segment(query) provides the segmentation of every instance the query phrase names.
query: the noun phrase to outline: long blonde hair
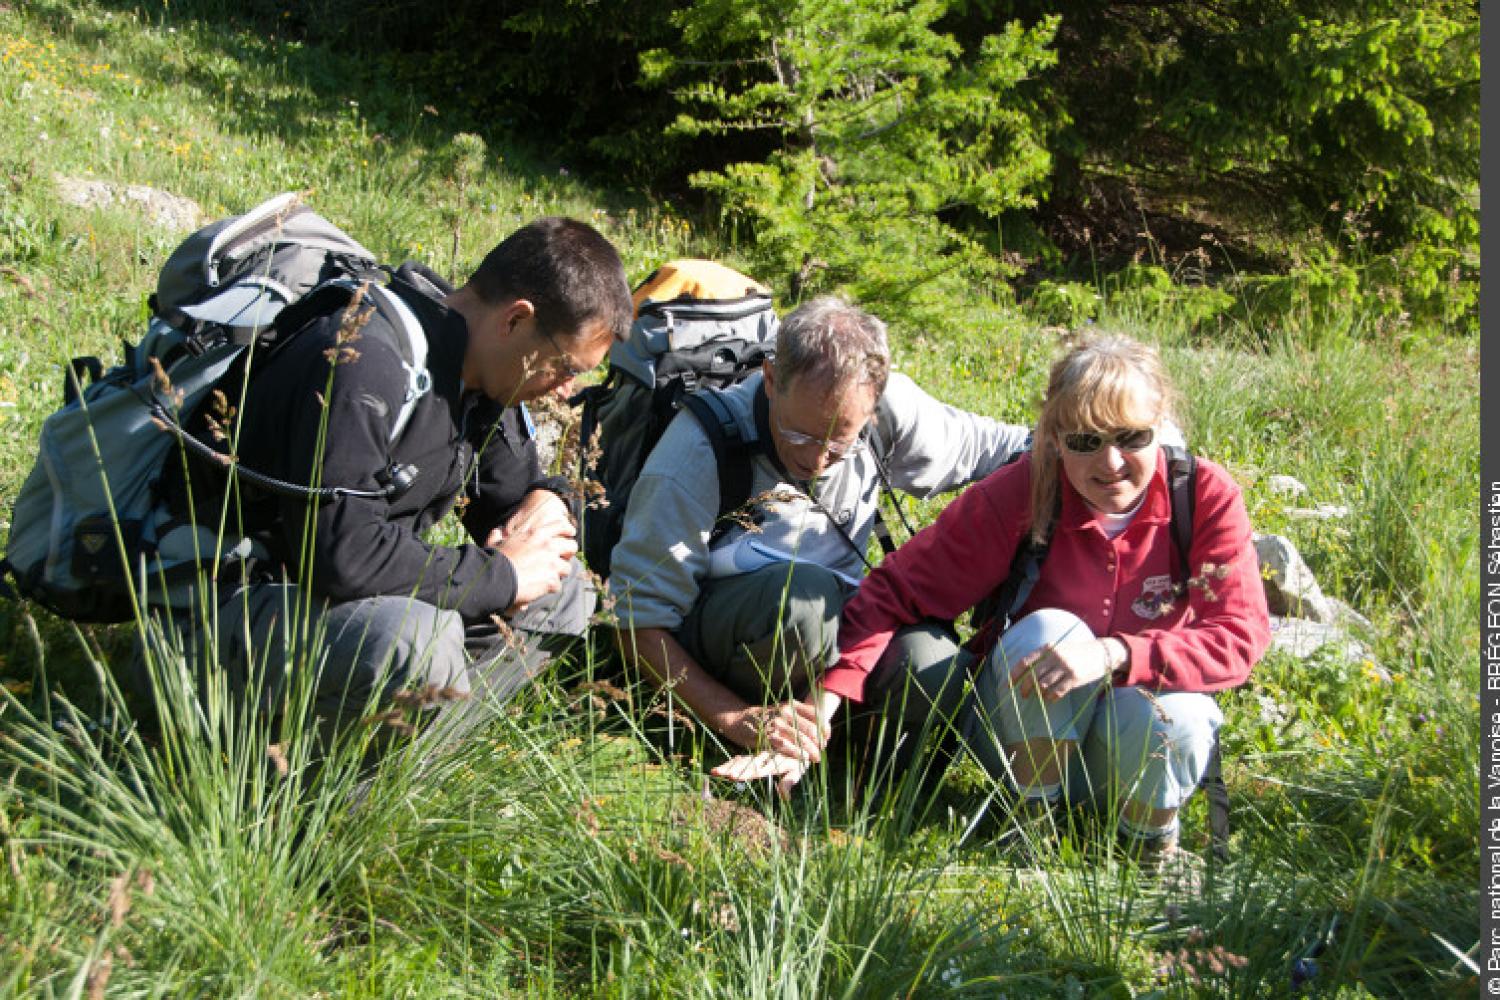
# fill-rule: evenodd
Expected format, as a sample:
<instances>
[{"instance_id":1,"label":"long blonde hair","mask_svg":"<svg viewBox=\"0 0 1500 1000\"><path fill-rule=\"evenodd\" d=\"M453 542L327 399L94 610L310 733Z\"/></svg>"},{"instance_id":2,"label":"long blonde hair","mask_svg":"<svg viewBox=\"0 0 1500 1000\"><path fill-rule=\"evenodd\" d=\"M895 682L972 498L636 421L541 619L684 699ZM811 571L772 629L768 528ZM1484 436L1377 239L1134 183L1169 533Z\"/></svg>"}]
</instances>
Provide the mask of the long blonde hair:
<instances>
[{"instance_id":1,"label":"long blonde hair","mask_svg":"<svg viewBox=\"0 0 1500 1000\"><path fill-rule=\"evenodd\" d=\"M1165 420L1175 421L1175 393L1156 349L1120 334L1103 334L1085 337L1053 365L1033 439L1031 486L1031 534L1034 541L1044 544L1051 532L1060 481L1058 434L1079 431L1106 432L1122 428L1158 425ZM1142 403L1151 409L1141 413Z\"/></svg>"}]
</instances>

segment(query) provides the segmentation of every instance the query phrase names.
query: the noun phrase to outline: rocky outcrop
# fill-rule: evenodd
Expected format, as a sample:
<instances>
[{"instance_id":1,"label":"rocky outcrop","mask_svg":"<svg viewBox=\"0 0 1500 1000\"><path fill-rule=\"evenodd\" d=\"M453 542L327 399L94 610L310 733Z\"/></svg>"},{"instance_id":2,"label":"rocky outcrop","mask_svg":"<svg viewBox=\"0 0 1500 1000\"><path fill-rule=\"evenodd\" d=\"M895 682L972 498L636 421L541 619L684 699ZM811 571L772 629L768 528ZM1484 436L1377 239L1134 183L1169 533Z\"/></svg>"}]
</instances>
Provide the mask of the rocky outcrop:
<instances>
[{"instance_id":1,"label":"rocky outcrop","mask_svg":"<svg viewBox=\"0 0 1500 1000\"><path fill-rule=\"evenodd\" d=\"M1293 543L1283 536L1256 534L1253 540L1261 568L1272 629L1272 649L1283 651L1300 658L1306 658L1331 645L1345 659L1374 661L1371 649L1353 632L1370 632L1373 628L1369 620L1345 603L1325 595L1310 568L1305 564Z\"/></svg>"},{"instance_id":2,"label":"rocky outcrop","mask_svg":"<svg viewBox=\"0 0 1500 1000\"><path fill-rule=\"evenodd\" d=\"M123 185L96 179L58 176L55 180L59 197L65 203L83 208L103 208L120 206L134 209L144 215L154 224L174 232L186 232L199 228L204 213L197 204L189 199L143 185Z\"/></svg>"}]
</instances>

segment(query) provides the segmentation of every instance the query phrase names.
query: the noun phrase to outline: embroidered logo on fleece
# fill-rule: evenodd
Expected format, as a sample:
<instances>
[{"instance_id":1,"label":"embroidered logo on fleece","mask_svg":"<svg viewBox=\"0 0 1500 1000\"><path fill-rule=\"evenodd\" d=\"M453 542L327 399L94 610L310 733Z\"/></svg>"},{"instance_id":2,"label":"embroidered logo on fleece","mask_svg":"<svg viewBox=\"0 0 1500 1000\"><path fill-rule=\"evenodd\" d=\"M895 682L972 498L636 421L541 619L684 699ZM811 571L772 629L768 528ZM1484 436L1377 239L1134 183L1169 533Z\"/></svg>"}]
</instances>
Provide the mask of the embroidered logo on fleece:
<instances>
[{"instance_id":1,"label":"embroidered logo on fleece","mask_svg":"<svg viewBox=\"0 0 1500 1000\"><path fill-rule=\"evenodd\" d=\"M1131 605L1131 610L1140 618L1151 620L1157 619L1171 610L1174 598L1173 585L1169 575L1158 575L1147 578L1143 583L1141 593Z\"/></svg>"},{"instance_id":2,"label":"embroidered logo on fleece","mask_svg":"<svg viewBox=\"0 0 1500 1000\"><path fill-rule=\"evenodd\" d=\"M388 405L384 400L372 393L366 392L360 392L355 397L359 402L376 413L379 417L383 418L387 416L389 411Z\"/></svg>"}]
</instances>

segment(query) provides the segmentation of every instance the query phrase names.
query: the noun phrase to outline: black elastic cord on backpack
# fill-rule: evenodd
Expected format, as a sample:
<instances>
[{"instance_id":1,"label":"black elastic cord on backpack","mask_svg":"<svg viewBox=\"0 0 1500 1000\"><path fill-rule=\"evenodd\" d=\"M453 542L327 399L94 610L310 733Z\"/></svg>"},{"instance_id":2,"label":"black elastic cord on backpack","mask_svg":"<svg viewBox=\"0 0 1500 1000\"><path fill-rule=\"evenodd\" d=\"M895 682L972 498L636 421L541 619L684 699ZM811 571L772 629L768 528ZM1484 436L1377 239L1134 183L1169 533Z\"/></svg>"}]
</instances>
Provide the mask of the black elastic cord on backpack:
<instances>
[{"instance_id":1,"label":"black elastic cord on backpack","mask_svg":"<svg viewBox=\"0 0 1500 1000\"><path fill-rule=\"evenodd\" d=\"M877 413L861 433L871 453L881 488L890 501L905 531L908 541L917 533L909 521L889 480L889 475L882 457L884 446L878 427L878 405ZM875 532L885 554L890 555L896 548L882 514L877 497Z\"/></svg>"},{"instance_id":2,"label":"black elastic cord on backpack","mask_svg":"<svg viewBox=\"0 0 1500 1000\"><path fill-rule=\"evenodd\" d=\"M653 314L663 316L670 324L673 320L727 322L731 323L767 310L772 302L771 295L763 293L752 293L737 299L714 299L712 308L694 308L701 302L685 291L675 299L662 301L648 301L640 306L639 315ZM658 272L653 272L642 284L649 283Z\"/></svg>"},{"instance_id":3,"label":"black elastic cord on backpack","mask_svg":"<svg viewBox=\"0 0 1500 1000\"><path fill-rule=\"evenodd\" d=\"M410 488L417 474L416 468L410 465L392 464L381 474L389 481L381 490L363 490L340 487L308 487L275 478L235 463L233 467L233 474L270 493L294 499L326 500L343 498L396 500ZM185 448L216 466L222 467L226 459L225 455L200 441L185 429L159 400L154 399L148 404L152 415L174 433Z\"/></svg>"}]
</instances>

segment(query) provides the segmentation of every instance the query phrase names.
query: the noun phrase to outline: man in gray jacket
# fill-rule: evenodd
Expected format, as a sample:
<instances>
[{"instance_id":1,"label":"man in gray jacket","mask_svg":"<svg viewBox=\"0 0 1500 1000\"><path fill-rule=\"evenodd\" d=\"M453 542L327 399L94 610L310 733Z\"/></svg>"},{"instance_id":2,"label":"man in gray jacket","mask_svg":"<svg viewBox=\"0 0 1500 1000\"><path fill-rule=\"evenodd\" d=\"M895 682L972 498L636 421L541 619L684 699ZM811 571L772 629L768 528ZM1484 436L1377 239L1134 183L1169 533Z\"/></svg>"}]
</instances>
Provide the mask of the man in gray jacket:
<instances>
[{"instance_id":1,"label":"man in gray jacket","mask_svg":"<svg viewBox=\"0 0 1500 1000\"><path fill-rule=\"evenodd\" d=\"M1028 442L1028 428L1004 424L942 404L901 374L891 374L885 326L879 319L836 298L819 298L793 311L779 329L775 362L721 395L751 451L751 500L730 525L716 524L721 485L713 445L693 414L679 414L648 458L631 495L620 542L613 551L610 587L625 655L723 738L747 750L811 762L821 756L840 697L811 685L835 654L839 614L868 567L864 553L875 525L881 484L921 497L959 488L1004 464ZM871 678L880 698L901 699L902 726L915 729L932 711L950 709L960 684L924 677L907 692L905 663L927 663L917 650L894 647Z\"/></svg>"}]
</instances>

